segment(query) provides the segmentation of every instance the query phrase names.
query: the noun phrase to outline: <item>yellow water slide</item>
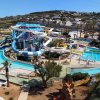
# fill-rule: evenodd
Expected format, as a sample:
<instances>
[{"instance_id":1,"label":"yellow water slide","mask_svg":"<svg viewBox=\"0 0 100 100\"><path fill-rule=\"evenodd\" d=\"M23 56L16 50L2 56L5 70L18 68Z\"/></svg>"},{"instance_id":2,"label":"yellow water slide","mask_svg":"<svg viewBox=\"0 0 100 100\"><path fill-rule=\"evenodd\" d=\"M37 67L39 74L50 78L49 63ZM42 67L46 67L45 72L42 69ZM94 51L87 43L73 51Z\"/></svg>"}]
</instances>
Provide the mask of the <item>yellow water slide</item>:
<instances>
[{"instance_id":1,"label":"yellow water slide","mask_svg":"<svg viewBox=\"0 0 100 100\"><path fill-rule=\"evenodd\" d=\"M84 79L74 82L74 85L77 86L83 85L88 83L90 81L90 77L86 77L88 78Z\"/></svg>"}]
</instances>

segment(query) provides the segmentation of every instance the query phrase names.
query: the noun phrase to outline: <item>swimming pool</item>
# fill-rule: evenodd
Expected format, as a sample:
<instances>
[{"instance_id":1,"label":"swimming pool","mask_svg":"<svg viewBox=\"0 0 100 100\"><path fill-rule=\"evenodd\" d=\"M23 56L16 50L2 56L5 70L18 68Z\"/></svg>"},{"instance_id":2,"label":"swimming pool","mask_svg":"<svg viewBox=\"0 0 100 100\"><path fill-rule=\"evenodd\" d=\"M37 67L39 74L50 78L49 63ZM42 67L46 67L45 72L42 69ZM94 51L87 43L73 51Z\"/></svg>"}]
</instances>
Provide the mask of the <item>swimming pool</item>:
<instances>
[{"instance_id":1,"label":"swimming pool","mask_svg":"<svg viewBox=\"0 0 100 100\"><path fill-rule=\"evenodd\" d=\"M76 40L84 42L89 43L92 41L91 39L79 38L74 39Z\"/></svg>"},{"instance_id":2,"label":"swimming pool","mask_svg":"<svg viewBox=\"0 0 100 100\"><path fill-rule=\"evenodd\" d=\"M84 51L83 55L81 57L82 61L83 60L89 59L90 61L94 61L94 60L98 62L100 62L100 49L95 48L91 47L87 47Z\"/></svg>"},{"instance_id":3,"label":"swimming pool","mask_svg":"<svg viewBox=\"0 0 100 100\"><path fill-rule=\"evenodd\" d=\"M73 74L79 72L84 73L88 73L90 75L100 73L100 68L94 68L82 69L77 69L73 68L72 70L71 68L71 74Z\"/></svg>"},{"instance_id":4,"label":"swimming pool","mask_svg":"<svg viewBox=\"0 0 100 100\"><path fill-rule=\"evenodd\" d=\"M12 61L10 69L20 68L23 69L34 71L34 66L30 64L26 64L21 62L16 61ZM3 55L3 50L1 50L0 53L0 64L2 64L6 59ZM9 61L10 61L10 60L9 59Z\"/></svg>"}]
</instances>

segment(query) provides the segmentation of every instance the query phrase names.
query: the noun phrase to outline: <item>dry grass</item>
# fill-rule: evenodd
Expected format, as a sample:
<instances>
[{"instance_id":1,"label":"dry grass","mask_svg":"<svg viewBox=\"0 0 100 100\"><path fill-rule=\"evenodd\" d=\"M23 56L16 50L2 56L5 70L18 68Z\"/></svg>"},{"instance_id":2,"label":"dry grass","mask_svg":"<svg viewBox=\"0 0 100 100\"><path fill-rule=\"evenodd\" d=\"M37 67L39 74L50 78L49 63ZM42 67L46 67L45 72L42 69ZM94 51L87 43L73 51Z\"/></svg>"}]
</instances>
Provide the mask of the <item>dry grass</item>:
<instances>
[{"instance_id":1,"label":"dry grass","mask_svg":"<svg viewBox=\"0 0 100 100\"><path fill-rule=\"evenodd\" d=\"M62 84L58 82L55 82L53 86L44 90L39 91L34 93L29 94L28 99L29 100L48 100L48 99L51 93L52 94L53 94L60 91L58 90L62 88ZM14 98L10 100L19 100L18 99L20 92L20 87L13 84L10 84L10 87L9 87L5 89L2 87L0 89L0 96L4 98L5 100L9 100L11 99L9 98ZM84 98L88 95L86 93L88 89L88 87L84 86L80 86L75 88L76 92L76 100L84 100Z\"/></svg>"},{"instance_id":2,"label":"dry grass","mask_svg":"<svg viewBox=\"0 0 100 100\"><path fill-rule=\"evenodd\" d=\"M28 96L28 100L47 100L50 98L47 98L51 95L49 94L54 94L60 91L58 90L62 88L62 84L58 82L56 82L52 87L48 88L43 91L40 91L36 94L34 94L34 93ZM86 93L88 89L86 86L78 86L80 87L75 87L76 93L76 100L84 100L84 98L88 95Z\"/></svg>"}]
</instances>

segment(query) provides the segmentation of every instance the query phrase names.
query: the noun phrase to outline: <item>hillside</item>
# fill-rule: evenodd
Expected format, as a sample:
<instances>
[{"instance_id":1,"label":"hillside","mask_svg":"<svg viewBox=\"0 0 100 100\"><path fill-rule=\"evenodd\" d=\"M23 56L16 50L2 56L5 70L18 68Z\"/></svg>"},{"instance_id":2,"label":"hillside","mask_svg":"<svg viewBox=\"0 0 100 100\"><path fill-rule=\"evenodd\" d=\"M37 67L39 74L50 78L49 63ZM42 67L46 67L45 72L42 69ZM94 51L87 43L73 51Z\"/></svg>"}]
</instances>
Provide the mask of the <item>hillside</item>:
<instances>
[{"instance_id":1,"label":"hillside","mask_svg":"<svg viewBox=\"0 0 100 100\"><path fill-rule=\"evenodd\" d=\"M82 12L66 11L59 10L55 10L53 11L49 11L39 12L35 12L24 15L11 16L3 17L5 18L0 18L0 28L8 28L12 25L16 24L18 22L36 23L38 23L46 26L60 28L64 28L68 27L70 30L70 28L75 29L79 26L79 29L81 25L77 25L81 23L84 26L82 27L87 27L89 31L90 30L91 32L93 25L96 27L96 30L100 29L100 13L91 12L91 13ZM68 26L68 23L70 23L70 26ZM86 26L87 24L88 26L88 27Z\"/></svg>"}]
</instances>

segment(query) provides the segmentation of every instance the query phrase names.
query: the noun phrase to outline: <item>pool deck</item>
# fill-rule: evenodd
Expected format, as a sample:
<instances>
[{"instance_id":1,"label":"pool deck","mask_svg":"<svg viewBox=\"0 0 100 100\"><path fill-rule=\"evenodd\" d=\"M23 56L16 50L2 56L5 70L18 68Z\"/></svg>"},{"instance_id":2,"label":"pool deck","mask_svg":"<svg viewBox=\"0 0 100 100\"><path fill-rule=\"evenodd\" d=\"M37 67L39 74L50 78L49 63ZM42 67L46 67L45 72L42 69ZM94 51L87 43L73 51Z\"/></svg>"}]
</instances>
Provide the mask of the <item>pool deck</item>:
<instances>
[{"instance_id":1,"label":"pool deck","mask_svg":"<svg viewBox=\"0 0 100 100\"><path fill-rule=\"evenodd\" d=\"M24 69L18 68L14 68L16 69L10 69L9 71L9 75L12 76L28 76L26 77L33 76L34 78L35 74L33 71L31 71ZM1 70L3 71L0 71L0 74L5 74L5 70Z\"/></svg>"},{"instance_id":2,"label":"pool deck","mask_svg":"<svg viewBox=\"0 0 100 100\"><path fill-rule=\"evenodd\" d=\"M80 60L79 62L79 57L81 56L73 54L72 58L66 58L62 60L58 60L54 61L57 62L57 63L62 65L62 70L60 76L61 78L65 76L67 74L65 73L70 73L71 70L69 69L74 68L100 68L100 62L89 62L89 65L86 64L86 61ZM36 74L32 71L19 68L14 68L16 69L11 69L9 72L10 78L10 82L12 82L20 85L24 84L22 83L25 79L25 81L29 81L30 77L32 80L32 78L36 78L35 75ZM0 72L0 79L5 79L5 71L3 70L1 71ZM69 62L69 64L65 64L61 63L64 62L65 61ZM44 60L44 62L48 60L46 59L42 59L43 62ZM50 60L53 61L55 60Z\"/></svg>"},{"instance_id":3,"label":"pool deck","mask_svg":"<svg viewBox=\"0 0 100 100\"><path fill-rule=\"evenodd\" d=\"M80 56L78 55L74 55L71 60L70 65L71 68L77 68L88 67L92 67L96 68L100 67L100 62L89 62L88 66L87 63L88 62L81 60L79 61Z\"/></svg>"},{"instance_id":4,"label":"pool deck","mask_svg":"<svg viewBox=\"0 0 100 100\"><path fill-rule=\"evenodd\" d=\"M23 85L23 81L27 81L27 82L33 78L37 78L35 77L35 73L32 71L27 70L23 69L11 69L13 70L9 70L9 78L10 82L20 85ZM0 71L0 79L5 79L6 81L5 74L5 70L1 70L3 71Z\"/></svg>"}]
</instances>

